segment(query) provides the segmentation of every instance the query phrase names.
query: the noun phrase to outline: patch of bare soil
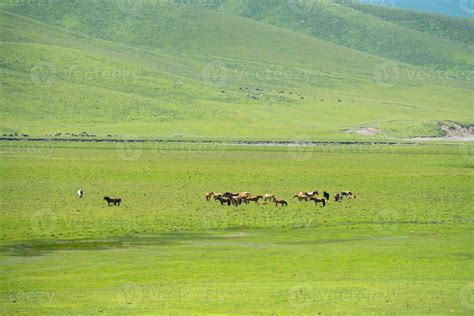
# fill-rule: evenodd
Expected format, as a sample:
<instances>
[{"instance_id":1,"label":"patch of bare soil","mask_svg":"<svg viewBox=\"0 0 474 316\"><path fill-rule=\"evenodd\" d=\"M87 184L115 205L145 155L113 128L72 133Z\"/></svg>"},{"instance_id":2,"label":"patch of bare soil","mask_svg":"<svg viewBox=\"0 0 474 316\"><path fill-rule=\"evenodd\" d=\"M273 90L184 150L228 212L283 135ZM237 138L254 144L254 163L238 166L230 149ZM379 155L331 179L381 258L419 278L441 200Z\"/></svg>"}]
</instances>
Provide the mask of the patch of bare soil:
<instances>
[{"instance_id":1,"label":"patch of bare soil","mask_svg":"<svg viewBox=\"0 0 474 316\"><path fill-rule=\"evenodd\" d=\"M447 121L445 122L438 122L438 125L441 132L444 133L444 136L436 137L417 137L409 140L417 140L440 141L474 141L474 125L464 125L460 123L452 121Z\"/></svg>"}]
</instances>

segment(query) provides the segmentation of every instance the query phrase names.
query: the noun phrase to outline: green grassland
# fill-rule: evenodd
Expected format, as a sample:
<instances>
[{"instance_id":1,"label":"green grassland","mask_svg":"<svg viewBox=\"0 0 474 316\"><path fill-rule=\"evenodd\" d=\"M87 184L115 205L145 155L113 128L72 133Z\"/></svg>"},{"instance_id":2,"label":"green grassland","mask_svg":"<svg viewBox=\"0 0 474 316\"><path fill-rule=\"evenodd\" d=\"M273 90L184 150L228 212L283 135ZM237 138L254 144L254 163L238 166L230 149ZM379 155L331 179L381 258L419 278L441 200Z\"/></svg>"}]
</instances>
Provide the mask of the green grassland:
<instances>
[{"instance_id":1,"label":"green grassland","mask_svg":"<svg viewBox=\"0 0 474 316\"><path fill-rule=\"evenodd\" d=\"M0 306L5 314L51 314L193 314L212 313L235 314L400 314L472 314L473 261L472 208L473 145L334 146L300 147L227 146L215 144L120 144L22 143L1 142L0 237ZM230 191L272 192L289 200L288 208L276 208L272 205L225 207L204 200L203 194L209 190ZM358 197L355 201L332 202L325 208L294 201L291 197L295 192L314 189L331 191L353 190ZM102 199L105 194L123 197L125 203L119 208L106 206ZM74 192L80 187L85 190L84 200L77 199Z\"/></svg>"},{"instance_id":2,"label":"green grassland","mask_svg":"<svg viewBox=\"0 0 474 316\"><path fill-rule=\"evenodd\" d=\"M239 12L231 1L215 7L139 2L138 9L129 8L119 1L92 2L82 1L64 1L42 4L4 1L0 15L2 48L0 71L1 133L19 132L37 136L58 132L78 133L84 130L102 137L111 134L126 138L169 138L182 133L185 139L201 139L296 140L301 137L313 140L360 140L366 137L342 132L361 127L375 127L383 132L367 140L440 135L436 122L452 120L472 125L472 58L469 44L456 39L469 32L470 20L448 24L449 38L402 26L346 6L325 6L321 9L343 12L349 10L354 21L348 24L342 23L327 34L341 39L337 41L289 25L273 22L278 15L267 5L262 12L264 19L258 19ZM382 51L367 50L352 46L342 35L351 27L358 35L369 26L378 31L364 40L362 36L351 36L353 41ZM289 7L273 6L286 19L294 18ZM373 45L383 36L394 45ZM402 56L412 51L411 59ZM418 45L417 54L410 45ZM462 23L459 33L453 32Z\"/></svg>"}]
</instances>

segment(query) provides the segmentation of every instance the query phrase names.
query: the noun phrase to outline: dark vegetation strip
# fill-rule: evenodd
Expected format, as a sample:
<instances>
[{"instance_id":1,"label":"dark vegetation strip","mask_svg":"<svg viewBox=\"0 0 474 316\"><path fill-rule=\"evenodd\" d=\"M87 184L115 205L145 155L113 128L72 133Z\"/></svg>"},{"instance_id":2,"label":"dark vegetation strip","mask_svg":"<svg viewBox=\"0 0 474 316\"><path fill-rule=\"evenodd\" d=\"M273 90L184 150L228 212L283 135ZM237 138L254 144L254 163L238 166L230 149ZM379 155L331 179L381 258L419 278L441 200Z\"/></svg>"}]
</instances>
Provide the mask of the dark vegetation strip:
<instances>
[{"instance_id":1,"label":"dark vegetation strip","mask_svg":"<svg viewBox=\"0 0 474 316\"><path fill-rule=\"evenodd\" d=\"M157 139L153 140L135 139L76 139L68 138L70 139L56 138L30 138L0 137L0 141L20 141L43 142L70 142L93 143L95 142L100 143L121 143L125 142L132 143L166 143L189 144L210 144L214 143L236 145L256 145L279 146L288 146L292 145L297 146L307 146L330 145L415 145L419 144L415 142L375 141L300 141L230 141L202 140L173 140Z\"/></svg>"}]
</instances>

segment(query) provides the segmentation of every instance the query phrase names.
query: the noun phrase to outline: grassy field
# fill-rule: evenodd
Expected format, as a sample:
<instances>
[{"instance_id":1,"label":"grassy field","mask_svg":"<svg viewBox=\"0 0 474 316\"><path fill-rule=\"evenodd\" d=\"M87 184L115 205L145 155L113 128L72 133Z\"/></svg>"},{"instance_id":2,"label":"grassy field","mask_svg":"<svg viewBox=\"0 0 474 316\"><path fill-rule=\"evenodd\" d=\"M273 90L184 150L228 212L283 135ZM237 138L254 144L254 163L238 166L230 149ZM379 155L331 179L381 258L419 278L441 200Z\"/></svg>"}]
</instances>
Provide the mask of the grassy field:
<instances>
[{"instance_id":1,"label":"grassy field","mask_svg":"<svg viewBox=\"0 0 474 316\"><path fill-rule=\"evenodd\" d=\"M435 314L472 314L474 297L472 214L472 181L474 161L471 145L332 146L312 147L281 147L169 144L123 144L21 143L1 142L0 147L1 188L0 193L0 307L5 314L107 314L130 313L192 314L213 313L236 314ZM253 205L235 208L204 202L203 193L210 191L250 191L254 193L274 193L289 200L288 208ZM329 204L325 209L290 199L295 192L314 189L331 191L353 190L358 200ZM124 204L121 208L107 207L101 198L106 194L124 198ZM74 194L79 187L85 190L84 200L78 200Z\"/></svg>"}]
</instances>

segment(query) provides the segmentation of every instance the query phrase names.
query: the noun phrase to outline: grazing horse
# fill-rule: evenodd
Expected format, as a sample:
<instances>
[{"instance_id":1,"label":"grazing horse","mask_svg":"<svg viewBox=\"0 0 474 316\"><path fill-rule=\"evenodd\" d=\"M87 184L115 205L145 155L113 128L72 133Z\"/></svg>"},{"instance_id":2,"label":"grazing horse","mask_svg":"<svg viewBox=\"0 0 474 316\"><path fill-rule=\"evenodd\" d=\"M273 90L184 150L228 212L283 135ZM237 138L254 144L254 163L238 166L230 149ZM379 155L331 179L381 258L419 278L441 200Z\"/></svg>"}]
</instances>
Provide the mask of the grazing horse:
<instances>
[{"instance_id":1,"label":"grazing horse","mask_svg":"<svg viewBox=\"0 0 474 316\"><path fill-rule=\"evenodd\" d=\"M305 201L307 202L310 198L309 196L301 192L299 194L295 194L293 197L298 199L300 201Z\"/></svg>"},{"instance_id":2,"label":"grazing horse","mask_svg":"<svg viewBox=\"0 0 474 316\"><path fill-rule=\"evenodd\" d=\"M341 192L342 197L347 198L348 198L354 195L353 194L351 191L343 191L345 192Z\"/></svg>"},{"instance_id":3,"label":"grazing horse","mask_svg":"<svg viewBox=\"0 0 474 316\"><path fill-rule=\"evenodd\" d=\"M273 201L275 199L275 195L273 194L265 194L264 196L264 200L265 202L269 201Z\"/></svg>"},{"instance_id":4,"label":"grazing horse","mask_svg":"<svg viewBox=\"0 0 474 316\"><path fill-rule=\"evenodd\" d=\"M233 196L231 199L231 204L235 206L236 207L242 204L242 199L238 196Z\"/></svg>"},{"instance_id":5,"label":"grazing horse","mask_svg":"<svg viewBox=\"0 0 474 316\"><path fill-rule=\"evenodd\" d=\"M251 197L251 193L249 192L241 192L243 193L239 193L238 195L240 198L244 198Z\"/></svg>"},{"instance_id":6,"label":"grazing horse","mask_svg":"<svg viewBox=\"0 0 474 316\"><path fill-rule=\"evenodd\" d=\"M231 199L227 197L222 196L219 196L215 197L215 200L220 202L222 207L225 203L226 204L229 206L231 205Z\"/></svg>"},{"instance_id":7,"label":"grazing horse","mask_svg":"<svg viewBox=\"0 0 474 316\"><path fill-rule=\"evenodd\" d=\"M238 196L238 193L227 192L223 194L223 197L231 198L235 196Z\"/></svg>"},{"instance_id":8,"label":"grazing horse","mask_svg":"<svg viewBox=\"0 0 474 316\"><path fill-rule=\"evenodd\" d=\"M274 202L276 207L278 207L278 205L282 205L282 208L284 205L284 207L288 206L287 200L286 202L284 199L278 199L274 198Z\"/></svg>"},{"instance_id":9,"label":"grazing horse","mask_svg":"<svg viewBox=\"0 0 474 316\"><path fill-rule=\"evenodd\" d=\"M107 196L106 196L102 199L105 200L108 204L109 206L113 205L116 206L120 206L121 202L122 204L122 199L120 198L111 198Z\"/></svg>"},{"instance_id":10,"label":"grazing horse","mask_svg":"<svg viewBox=\"0 0 474 316\"><path fill-rule=\"evenodd\" d=\"M258 203L260 199L263 199L263 196L262 195L258 195L254 197L250 197L246 198L246 200L248 203L253 202L257 203L255 204L260 204Z\"/></svg>"},{"instance_id":11,"label":"grazing horse","mask_svg":"<svg viewBox=\"0 0 474 316\"><path fill-rule=\"evenodd\" d=\"M309 199L312 201L314 201L315 205L318 205L318 203L322 203L322 206L325 207L326 205L326 199L324 198L313 197Z\"/></svg>"},{"instance_id":12,"label":"grazing horse","mask_svg":"<svg viewBox=\"0 0 474 316\"><path fill-rule=\"evenodd\" d=\"M209 192L205 194L206 201L209 202L211 199L215 194L214 192Z\"/></svg>"},{"instance_id":13,"label":"grazing horse","mask_svg":"<svg viewBox=\"0 0 474 316\"><path fill-rule=\"evenodd\" d=\"M337 193L335 196L335 202L343 201L342 200L342 195L341 197L340 193Z\"/></svg>"},{"instance_id":14,"label":"grazing horse","mask_svg":"<svg viewBox=\"0 0 474 316\"><path fill-rule=\"evenodd\" d=\"M83 198L84 194L84 191L81 189L77 191L77 197L79 198Z\"/></svg>"},{"instance_id":15,"label":"grazing horse","mask_svg":"<svg viewBox=\"0 0 474 316\"><path fill-rule=\"evenodd\" d=\"M319 195L319 192L317 191L313 191L311 192L304 192L302 193L308 196L311 197Z\"/></svg>"},{"instance_id":16,"label":"grazing horse","mask_svg":"<svg viewBox=\"0 0 474 316\"><path fill-rule=\"evenodd\" d=\"M324 191L323 193L323 197L328 201L330 200L330 194L328 192Z\"/></svg>"}]
</instances>

